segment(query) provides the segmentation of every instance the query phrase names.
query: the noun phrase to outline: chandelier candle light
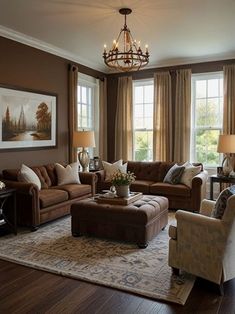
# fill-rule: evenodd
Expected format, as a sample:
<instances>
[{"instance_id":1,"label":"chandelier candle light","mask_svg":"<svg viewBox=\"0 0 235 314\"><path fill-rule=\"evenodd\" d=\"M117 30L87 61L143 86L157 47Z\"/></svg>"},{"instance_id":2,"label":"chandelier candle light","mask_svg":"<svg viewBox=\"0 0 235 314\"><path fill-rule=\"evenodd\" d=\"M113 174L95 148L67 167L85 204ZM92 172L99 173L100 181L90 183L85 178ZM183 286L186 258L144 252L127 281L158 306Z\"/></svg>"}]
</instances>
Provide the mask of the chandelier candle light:
<instances>
[{"instance_id":1,"label":"chandelier candle light","mask_svg":"<svg viewBox=\"0 0 235 314\"><path fill-rule=\"evenodd\" d=\"M75 131L73 135L73 146L77 148L82 146L82 150L78 153L78 159L82 167L82 171L84 172L88 172L88 168L89 162L90 160L89 155L86 149L88 147L95 147L94 131Z\"/></svg>"},{"instance_id":2,"label":"chandelier candle light","mask_svg":"<svg viewBox=\"0 0 235 314\"><path fill-rule=\"evenodd\" d=\"M116 40L113 41L112 47L107 53L107 47L108 46L104 45L104 51L103 56L105 64L110 67L122 71L127 72L133 70L138 70L148 64L149 58L148 45L145 46L145 52L143 52L140 46L140 41L137 45L137 41L133 39L132 35L129 28L127 27L126 20L126 15L131 14L132 10L128 8L123 8L119 10L119 13L125 16L125 20L124 25L119 34Z\"/></svg>"}]
</instances>

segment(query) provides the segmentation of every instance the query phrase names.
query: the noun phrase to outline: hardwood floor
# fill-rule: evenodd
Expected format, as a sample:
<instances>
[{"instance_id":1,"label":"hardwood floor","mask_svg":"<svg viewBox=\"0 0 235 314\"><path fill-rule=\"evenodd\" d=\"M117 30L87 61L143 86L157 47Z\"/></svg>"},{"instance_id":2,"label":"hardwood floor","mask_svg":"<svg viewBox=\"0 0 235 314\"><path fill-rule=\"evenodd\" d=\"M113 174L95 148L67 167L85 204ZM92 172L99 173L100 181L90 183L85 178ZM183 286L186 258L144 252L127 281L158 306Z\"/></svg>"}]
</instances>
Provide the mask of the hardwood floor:
<instances>
[{"instance_id":1,"label":"hardwood floor","mask_svg":"<svg viewBox=\"0 0 235 314\"><path fill-rule=\"evenodd\" d=\"M44 313L80 313L91 314L95 313L104 314L129 314L134 313L138 314L163 313L163 314L178 313L192 314L202 313L235 314L235 279L225 283L225 293L223 297L218 295L218 287L204 280L197 280L193 289L184 307L182 306L168 303L157 302L149 299L108 288L64 277L26 267L12 263L0 260L0 313L35 313L39 314Z\"/></svg>"}]
</instances>

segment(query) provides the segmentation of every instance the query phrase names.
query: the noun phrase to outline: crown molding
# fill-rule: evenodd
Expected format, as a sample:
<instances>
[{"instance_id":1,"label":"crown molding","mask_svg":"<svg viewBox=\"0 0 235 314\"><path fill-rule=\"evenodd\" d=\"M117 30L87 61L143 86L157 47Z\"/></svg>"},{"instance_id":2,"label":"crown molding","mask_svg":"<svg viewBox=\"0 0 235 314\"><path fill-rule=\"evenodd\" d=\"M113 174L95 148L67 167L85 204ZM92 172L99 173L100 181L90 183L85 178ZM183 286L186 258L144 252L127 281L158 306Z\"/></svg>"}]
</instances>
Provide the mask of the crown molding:
<instances>
[{"instance_id":1,"label":"crown molding","mask_svg":"<svg viewBox=\"0 0 235 314\"><path fill-rule=\"evenodd\" d=\"M104 72L104 68L100 67L96 64L69 52L65 50L52 45L40 40L24 34L14 30L1 25L0 26L0 36L13 40L26 45L46 52L63 58L80 64L88 67L98 71Z\"/></svg>"}]
</instances>

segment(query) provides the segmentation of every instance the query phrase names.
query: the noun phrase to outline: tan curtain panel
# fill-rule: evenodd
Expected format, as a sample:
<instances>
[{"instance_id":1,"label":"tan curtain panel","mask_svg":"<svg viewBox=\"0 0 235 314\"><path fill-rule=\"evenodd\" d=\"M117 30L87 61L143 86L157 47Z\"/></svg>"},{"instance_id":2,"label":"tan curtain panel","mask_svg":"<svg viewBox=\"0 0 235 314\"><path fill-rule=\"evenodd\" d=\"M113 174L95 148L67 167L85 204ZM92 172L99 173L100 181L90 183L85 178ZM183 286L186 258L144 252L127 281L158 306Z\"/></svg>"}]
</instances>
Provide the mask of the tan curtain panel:
<instances>
[{"instance_id":1,"label":"tan curtain panel","mask_svg":"<svg viewBox=\"0 0 235 314\"><path fill-rule=\"evenodd\" d=\"M99 157L103 160L107 160L107 80L105 77L104 80L99 80Z\"/></svg>"},{"instance_id":2,"label":"tan curtain panel","mask_svg":"<svg viewBox=\"0 0 235 314\"><path fill-rule=\"evenodd\" d=\"M78 67L74 65L71 65L69 69L69 119L68 123L69 127L69 163L73 162L77 160L77 154L76 150L73 146L73 134L75 129L76 131L76 125L75 121L76 117L77 95L78 74Z\"/></svg>"},{"instance_id":3,"label":"tan curtain panel","mask_svg":"<svg viewBox=\"0 0 235 314\"><path fill-rule=\"evenodd\" d=\"M224 105L223 124L223 133L226 134L235 134L235 64L231 64L233 65L226 65L223 67L224 81Z\"/></svg>"},{"instance_id":4,"label":"tan curtain panel","mask_svg":"<svg viewBox=\"0 0 235 314\"><path fill-rule=\"evenodd\" d=\"M153 160L166 161L172 161L172 118L171 83L171 77L169 72L160 72L154 74L154 100L153 123Z\"/></svg>"},{"instance_id":5,"label":"tan curtain panel","mask_svg":"<svg viewBox=\"0 0 235 314\"><path fill-rule=\"evenodd\" d=\"M174 161L182 162L190 159L190 142L191 120L191 69L187 69L183 70L176 70L176 88L175 109L175 113L174 118L175 116L174 127L174 149L173 153Z\"/></svg>"},{"instance_id":6,"label":"tan curtain panel","mask_svg":"<svg viewBox=\"0 0 235 314\"><path fill-rule=\"evenodd\" d=\"M133 115L132 94L132 77L120 77L118 80L117 108L116 112L115 123L115 159L132 160L133 135L133 124L132 119Z\"/></svg>"}]
</instances>

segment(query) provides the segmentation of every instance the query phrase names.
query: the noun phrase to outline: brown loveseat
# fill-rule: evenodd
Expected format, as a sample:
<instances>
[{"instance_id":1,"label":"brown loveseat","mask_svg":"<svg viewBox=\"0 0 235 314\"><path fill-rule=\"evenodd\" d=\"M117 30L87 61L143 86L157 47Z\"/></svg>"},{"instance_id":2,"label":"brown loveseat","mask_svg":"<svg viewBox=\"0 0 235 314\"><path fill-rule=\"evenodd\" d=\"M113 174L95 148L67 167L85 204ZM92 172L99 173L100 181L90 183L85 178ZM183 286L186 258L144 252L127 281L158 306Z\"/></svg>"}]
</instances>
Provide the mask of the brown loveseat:
<instances>
[{"instance_id":1,"label":"brown loveseat","mask_svg":"<svg viewBox=\"0 0 235 314\"><path fill-rule=\"evenodd\" d=\"M133 172L135 174L136 178L135 182L131 184L131 190L137 192L141 192L145 194L159 195L167 197L169 201L169 208L176 209L185 209L193 211L199 211L201 200L205 198L206 194L206 190L207 172L202 169L201 173L195 176L192 181L192 188L189 187L183 184L175 184L163 183L164 178L169 170L176 162L150 162L132 161L128 161L127 167L127 171ZM100 192L105 189L109 189L111 184L105 181L105 171L103 170L96 172L98 178L97 187L97 191ZM203 165L199 164L193 164L196 165Z\"/></svg>"},{"instance_id":2,"label":"brown loveseat","mask_svg":"<svg viewBox=\"0 0 235 314\"><path fill-rule=\"evenodd\" d=\"M36 185L31 183L19 182L18 179L19 169L7 169L2 171L2 179L6 184L7 187L17 188L16 196L17 214L17 220L19 225L29 226L35 231L39 225L70 213L70 209L71 205L78 200L94 195L95 191L95 184L96 178L95 174L89 173L79 173L81 184L75 184L57 185L57 176L55 166L55 164L42 165L44 166L30 167L38 176L41 182L42 187L40 191Z\"/></svg>"}]
</instances>

